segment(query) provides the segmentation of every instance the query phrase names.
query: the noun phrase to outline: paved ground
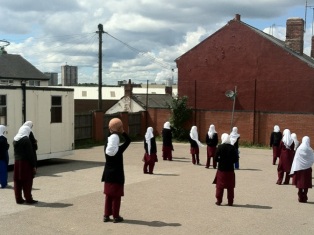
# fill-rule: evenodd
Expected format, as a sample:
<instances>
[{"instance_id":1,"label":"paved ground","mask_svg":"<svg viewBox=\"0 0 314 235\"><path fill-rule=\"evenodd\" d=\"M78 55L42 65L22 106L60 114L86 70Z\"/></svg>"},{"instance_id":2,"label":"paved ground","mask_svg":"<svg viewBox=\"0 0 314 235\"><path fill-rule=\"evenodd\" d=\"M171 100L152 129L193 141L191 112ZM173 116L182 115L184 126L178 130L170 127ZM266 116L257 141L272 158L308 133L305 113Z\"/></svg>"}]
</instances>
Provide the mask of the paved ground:
<instances>
[{"instance_id":1,"label":"paved ground","mask_svg":"<svg viewBox=\"0 0 314 235\"><path fill-rule=\"evenodd\" d=\"M39 203L35 206L15 204L12 188L0 189L0 234L52 234L128 234L132 235L151 234L159 235L164 234L261 234L314 234L314 190L309 190L309 203L301 204L297 202L297 189L292 185L280 186L275 184L277 179L276 167L271 164L271 150L240 148L240 170L236 171L235 205L232 207L226 206L226 194L222 206L215 206L215 187L212 183L216 170L204 168L205 158L205 148L201 148L201 166L192 165L187 144L175 144L174 161L163 161L159 152L159 161L156 165L154 175L143 175L142 166L143 147L142 143L131 143L125 154L125 173L126 177L125 194L122 201L121 214L126 220L122 223L102 223L104 196L102 192L103 186L100 180L103 169L104 160L103 147L96 147L91 149L77 150L73 156L66 158L50 160L40 167L38 176L34 180L33 196ZM12 186L12 172L9 173L10 183ZM157 149L161 149L160 142Z\"/></svg>"}]
</instances>

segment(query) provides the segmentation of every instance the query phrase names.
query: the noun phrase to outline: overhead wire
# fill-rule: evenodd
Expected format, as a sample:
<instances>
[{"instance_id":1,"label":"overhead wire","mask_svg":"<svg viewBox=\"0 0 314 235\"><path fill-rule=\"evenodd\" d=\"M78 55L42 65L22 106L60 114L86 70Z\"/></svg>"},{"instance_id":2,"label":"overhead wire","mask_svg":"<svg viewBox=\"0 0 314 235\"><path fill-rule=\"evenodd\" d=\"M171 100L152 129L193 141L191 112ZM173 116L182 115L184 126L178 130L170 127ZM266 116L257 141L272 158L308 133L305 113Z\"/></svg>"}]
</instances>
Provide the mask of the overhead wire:
<instances>
[{"instance_id":1,"label":"overhead wire","mask_svg":"<svg viewBox=\"0 0 314 235\"><path fill-rule=\"evenodd\" d=\"M124 45L130 49L138 53L142 56L150 57L149 58L149 59L162 67L166 69L171 69L169 70L174 71L174 68L169 64L151 55L147 52L144 52L134 47L123 41L112 35L107 32L105 32L106 34L116 40Z\"/></svg>"}]
</instances>

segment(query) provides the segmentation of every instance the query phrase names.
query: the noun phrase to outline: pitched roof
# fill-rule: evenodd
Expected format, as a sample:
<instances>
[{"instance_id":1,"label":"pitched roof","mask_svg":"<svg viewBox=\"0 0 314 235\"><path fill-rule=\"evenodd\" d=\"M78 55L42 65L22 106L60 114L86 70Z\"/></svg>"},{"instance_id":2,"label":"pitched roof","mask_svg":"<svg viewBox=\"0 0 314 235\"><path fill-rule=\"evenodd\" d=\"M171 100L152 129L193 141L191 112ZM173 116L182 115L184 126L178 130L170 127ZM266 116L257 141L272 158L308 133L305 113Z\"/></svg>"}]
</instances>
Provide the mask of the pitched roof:
<instances>
[{"instance_id":1,"label":"pitched roof","mask_svg":"<svg viewBox=\"0 0 314 235\"><path fill-rule=\"evenodd\" d=\"M49 78L30 63L21 56L20 55L12 54L3 54L1 55L0 56L0 78L22 79L29 80L49 80Z\"/></svg>"},{"instance_id":2,"label":"pitched roof","mask_svg":"<svg viewBox=\"0 0 314 235\"><path fill-rule=\"evenodd\" d=\"M172 96L168 94L148 94L148 100L146 97L147 97L147 94L133 94L132 97L133 100L143 107L146 107L146 99L147 99L148 103L148 108L169 108L172 102Z\"/></svg>"},{"instance_id":3,"label":"pitched roof","mask_svg":"<svg viewBox=\"0 0 314 235\"><path fill-rule=\"evenodd\" d=\"M302 54L302 55L298 53L286 46L285 41L283 41L275 37L260 30L256 28L241 21L236 21L250 28L256 32L258 34L263 37L267 39L289 53L297 57L312 67L314 67L314 59L311 57L303 53Z\"/></svg>"},{"instance_id":4,"label":"pitched roof","mask_svg":"<svg viewBox=\"0 0 314 235\"><path fill-rule=\"evenodd\" d=\"M212 37L215 34L221 31L231 23L239 23L249 28L262 37L263 37L268 40L280 47L284 50L293 55L304 62L308 64L309 66L314 67L314 59L307 55L303 53L302 54L302 55L298 53L287 47L286 48L285 41L283 41L256 28L241 21L234 19L232 20L231 20L224 26L218 30L201 42L194 47L189 50L177 58L176 57L175 61L180 60L181 57L185 55L192 50L197 47L205 41Z\"/></svg>"}]
</instances>

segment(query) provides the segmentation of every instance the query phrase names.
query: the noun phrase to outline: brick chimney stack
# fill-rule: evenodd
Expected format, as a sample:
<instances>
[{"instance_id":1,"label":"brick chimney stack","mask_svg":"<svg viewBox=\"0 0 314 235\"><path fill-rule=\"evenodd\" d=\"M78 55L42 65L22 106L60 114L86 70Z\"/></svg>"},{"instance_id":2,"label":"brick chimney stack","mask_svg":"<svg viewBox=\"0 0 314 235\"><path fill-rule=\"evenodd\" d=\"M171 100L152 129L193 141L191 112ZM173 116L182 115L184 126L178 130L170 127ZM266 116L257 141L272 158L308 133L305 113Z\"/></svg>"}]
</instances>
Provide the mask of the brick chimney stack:
<instances>
[{"instance_id":1,"label":"brick chimney stack","mask_svg":"<svg viewBox=\"0 0 314 235\"><path fill-rule=\"evenodd\" d=\"M132 96L132 90L133 88L131 83L131 79L129 79L128 85L127 83L124 87L124 95L130 97Z\"/></svg>"},{"instance_id":2,"label":"brick chimney stack","mask_svg":"<svg viewBox=\"0 0 314 235\"><path fill-rule=\"evenodd\" d=\"M286 47L287 47L303 56L304 40L304 20L300 18L289 18L286 23L286 38L285 43Z\"/></svg>"},{"instance_id":3,"label":"brick chimney stack","mask_svg":"<svg viewBox=\"0 0 314 235\"><path fill-rule=\"evenodd\" d=\"M241 15L239 14L235 14L235 18L233 18L237 21L241 21Z\"/></svg>"}]
</instances>

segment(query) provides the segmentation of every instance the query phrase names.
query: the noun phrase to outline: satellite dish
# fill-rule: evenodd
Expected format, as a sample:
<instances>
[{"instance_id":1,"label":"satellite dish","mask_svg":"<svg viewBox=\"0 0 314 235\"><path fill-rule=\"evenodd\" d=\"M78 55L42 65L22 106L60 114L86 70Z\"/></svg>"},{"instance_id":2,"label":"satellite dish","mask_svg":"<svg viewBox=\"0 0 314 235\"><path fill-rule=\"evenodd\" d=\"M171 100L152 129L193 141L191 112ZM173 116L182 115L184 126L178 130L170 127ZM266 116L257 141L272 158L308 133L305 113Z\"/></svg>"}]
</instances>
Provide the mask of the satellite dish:
<instances>
[{"instance_id":1,"label":"satellite dish","mask_svg":"<svg viewBox=\"0 0 314 235\"><path fill-rule=\"evenodd\" d=\"M229 98L233 98L235 96L235 92L231 90L229 90L225 92L225 96Z\"/></svg>"}]
</instances>

